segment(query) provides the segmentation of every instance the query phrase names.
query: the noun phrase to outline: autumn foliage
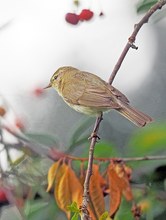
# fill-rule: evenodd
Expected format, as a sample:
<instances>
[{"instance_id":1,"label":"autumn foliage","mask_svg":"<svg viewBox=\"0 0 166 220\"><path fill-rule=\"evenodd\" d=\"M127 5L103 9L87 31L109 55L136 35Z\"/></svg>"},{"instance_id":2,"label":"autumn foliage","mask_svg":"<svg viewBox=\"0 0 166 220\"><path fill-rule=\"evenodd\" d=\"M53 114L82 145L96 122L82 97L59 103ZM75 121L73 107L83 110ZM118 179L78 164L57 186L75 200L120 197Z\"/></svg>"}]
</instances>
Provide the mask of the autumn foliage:
<instances>
[{"instance_id":1,"label":"autumn foliage","mask_svg":"<svg viewBox=\"0 0 166 220\"><path fill-rule=\"evenodd\" d=\"M88 210L92 220L99 219L103 214L106 210L105 204L105 200L109 199L109 216L112 217L115 215L120 205L122 196L124 196L127 201L132 201L133 197L131 189L130 182L131 169L121 162L120 161L112 160L106 169L103 175L101 174L99 164L93 164L93 173L90 180L89 190L90 200ZM80 178L72 168L70 163L66 163L64 160L60 159L51 166L48 173L48 186L47 191L49 191L53 188L56 202L60 209L66 213L67 219L71 219L71 214L68 207L74 202L80 207L82 203L83 189L83 183L82 178L84 178L84 173L86 173L81 170ZM81 210L80 213L81 216Z\"/></svg>"}]
</instances>

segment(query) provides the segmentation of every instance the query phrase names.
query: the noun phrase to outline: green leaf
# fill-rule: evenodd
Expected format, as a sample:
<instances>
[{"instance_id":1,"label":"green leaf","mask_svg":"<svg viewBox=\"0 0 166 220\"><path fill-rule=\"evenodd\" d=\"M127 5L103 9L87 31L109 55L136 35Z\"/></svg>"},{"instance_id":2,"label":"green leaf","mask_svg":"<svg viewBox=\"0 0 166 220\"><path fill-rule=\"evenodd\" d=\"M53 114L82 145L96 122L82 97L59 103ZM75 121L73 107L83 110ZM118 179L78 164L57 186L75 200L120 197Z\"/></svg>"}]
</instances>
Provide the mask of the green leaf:
<instances>
[{"instance_id":1,"label":"green leaf","mask_svg":"<svg viewBox=\"0 0 166 220\"><path fill-rule=\"evenodd\" d=\"M164 219L166 218L162 218L161 215L165 216L165 201L161 201L158 197L157 199L158 195L153 191L149 192L144 198L143 196L141 200L140 198L139 205L141 205L143 210L142 209L144 216L146 216L146 219Z\"/></svg>"},{"instance_id":2,"label":"green leaf","mask_svg":"<svg viewBox=\"0 0 166 220\"><path fill-rule=\"evenodd\" d=\"M158 2L158 0L140 0L136 7L137 9L137 13L139 14L147 12L152 6ZM163 18L166 17L166 11L163 9L161 10L157 13L156 12L153 16L153 22L157 22Z\"/></svg>"},{"instance_id":3,"label":"green leaf","mask_svg":"<svg viewBox=\"0 0 166 220\"><path fill-rule=\"evenodd\" d=\"M120 153L116 147L110 142L102 141L98 141L100 142L96 143L95 148L94 157L113 158L111 157L121 157ZM81 157L85 157L88 158L89 150L89 148L88 147L84 147L83 150L82 154L81 152ZM106 168L107 164L106 163L102 163L102 167L103 169ZM76 160L76 162L74 162L79 169L80 169L80 162L79 164ZM85 167L87 166L87 162L84 162Z\"/></svg>"},{"instance_id":4,"label":"green leaf","mask_svg":"<svg viewBox=\"0 0 166 220\"><path fill-rule=\"evenodd\" d=\"M72 217L71 220L78 220L79 218L79 213L75 213Z\"/></svg>"},{"instance_id":5,"label":"green leaf","mask_svg":"<svg viewBox=\"0 0 166 220\"><path fill-rule=\"evenodd\" d=\"M52 199L50 198L48 202L44 201L44 199L29 201L27 201L24 208L24 212L26 217L26 219L31 220L38 220L45 219L49 220L56 219L58 213L58 209L55 203L54 199Z\"/></svg>"},{"instance_id":6,"label":"green leaf","mask_svg":"<svg viewBox=\"0 0 166 220\"><path fill-rule=\"evenodd\" d=\"M166 124L164 123L160 124L157 124L146 127L140 130L132 136L130 140L127 149L126 147L127 156L134 156L132 157L139 156L144 156L158 154L163 154L164 150L166 153Z\"/></svg>"},{"instance_id":7,"label":"green leaf","mask_svg":"<svg viewBox=\"0 0 166 220\"><path fill-rule=\"evenodd\" d=\"M126 151L125 156L130 157L141 157L153 155L161 155L166 154L166 124L162 122L162 124L152 124L144 128L143 128L134 134L129 141L128 145L125 149ZM132 162L132 167L134 168L140 169L141 166L143 170L147 172L151 171L158 166L165 164L165 160L152 160L147 162L148 161L130 162L131 164ZM148 162L148 167L147 165Z\"/></svg>"},{"instance_id":8,"label":"green leaf","mask_svg":"<svg viewBox=\"0 0 166 220\"><path fill-rule=\"evenodd\" d=\"M71 219L72 220L78 220L79 218L80 213L80 209L78 207L76 202L74 202L66 208L68 209L68 210L74 213L74 214Z\"/></svg>"},{"instance_id":9,"label":"green leaf","mask_svg":"<svg viewBox=\"0 0 166 220\"><path fill-rule=\"evenodd\" d=\"M86 117L86 119L84 118L80 120L76 126L75 130L71 136L70 141L70 145L68 151L70 151L77 146L82 144L88 142L88 140L89 134L85 134L91 126L93 123L94 125L94 118Z\"/></svg>"},{"instance_id":10,"label":"green leaf","mask_svg":"<svg viewBox=\"0 0 166 220\"><path fill-rule=\"evenodd\" d=\"M114 220L133 220L133 216L131 210L130 212L131 208L131 203L128 202L124 199L123 198L119 209L115 216Z\"/></svg>"},{"instance_id":11,"label":"green leaf","mask_svg":"<svg viewBox=\"0 0 166 220\"><path fill-rule=\"evenodd\" d=\"M158 2L157 0L143 0L137 4L137 13L144 13L150 9L154 4Z\"/></svg>"},{"instance_id":12,"label":"green leaf","mask_svg":"<svg viewBox=\"0 0 166 220\"><path fill-rule=\"evenodd\" d=\"M79 139L74 140L70 145L68 149L68 152L72 152L70 151L72 150L76 147L80 146L81 145L89 142L88 139L89 135L87 135Z\"/></svg>"},{"instance_id":13,"label":"green leaf","mask_svg":"<svg viewBox=\"0 0 166 220\"><path fill-rule=\"evenodd\" d=\"M71 203L73 204L67 206L67 209L72 212L76 213L80 213L80 209L78 207L76 202Z\"/></svg>"},{"instance_id":14,"label":"green leaf","mask_svg":"<svg viewBox=\"0 0 166 220\"><path fill-rule=\"evenodd\" d=\"M110 143L103 141L99 142L98 142L95 147L95 151L94 156L97 157L116 157L120 156L120 151L119 153L118 148L116 148L113 144L109 142Z\"/></svg>"},{"instance_id":15,"label":"green leaf","mask_svg":"<svg viewBox=\"0 0 166 220\"><path fill-rule=\"evenodd\" d=\"M38 201L39 202L35 201L27 201L26 204L24 211L26 216L27 216L27 217L33 213L38 211L42 209L48 205L48 202L44 202Z\"/></svg>"},{"instance_id":16,"label":"green leaf","mask_svg":"<svg viewBox=\"0 0 166 220\"><path fill-rule=\"evenodd\" d=\"M57 145L58 141L56 140L58 139L53 136L49 134L32 133L25 133L24 135L30 139L32 141L34 141L47 146L53 146Z\"/></svg>"},{"instance_id":17,"label":"green leaf","mask_svg":"<svg viewBox=\"0 0 166 220\"><path fill-rule=\"evenodd\" d=\"M107 211L105 212L100 216L99 220L111 220L110 216L109 218L109 213Z\"/></svg>"},{"instance_id":18,"label":"green leaf","mask_svg":"<svg viewBox=\"0 0 166 220\"><path fill-rule=\"evenodd\" d=\"M33 158L27 157L24 161L15 167L13 167L14 172L18 172L17 173L19 176L19 181L20 181L25 184L31 186L38 186L38 189L47 182L46 177L48 170L49 166L51 166L52 162L51 160L45 157L41 158Z\"/></svg>"}]
</instances>

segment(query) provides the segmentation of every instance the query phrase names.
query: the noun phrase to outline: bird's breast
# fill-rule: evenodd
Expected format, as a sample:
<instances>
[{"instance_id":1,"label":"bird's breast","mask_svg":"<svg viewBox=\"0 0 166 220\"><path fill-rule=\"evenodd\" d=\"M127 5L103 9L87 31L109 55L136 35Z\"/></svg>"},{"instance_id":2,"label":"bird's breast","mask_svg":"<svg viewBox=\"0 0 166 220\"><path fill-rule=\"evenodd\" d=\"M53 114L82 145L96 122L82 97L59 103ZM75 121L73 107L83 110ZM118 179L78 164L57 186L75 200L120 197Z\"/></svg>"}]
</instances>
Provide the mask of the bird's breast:
<instances>
[{"instance_id":1,"label":"bird's breast","mask_svg":"<svg viewBox=\"0 0 166 220\"><path fill-rule=\"evenodd\" d=\"M72 104L67 102L64 100L68 105L76 111L90 116L94 116L99 115L103 112L110 111L110 108L104 108L96 107L98 108L94 107L90 107L79 105Z\"/></svg>"}]
</instances>

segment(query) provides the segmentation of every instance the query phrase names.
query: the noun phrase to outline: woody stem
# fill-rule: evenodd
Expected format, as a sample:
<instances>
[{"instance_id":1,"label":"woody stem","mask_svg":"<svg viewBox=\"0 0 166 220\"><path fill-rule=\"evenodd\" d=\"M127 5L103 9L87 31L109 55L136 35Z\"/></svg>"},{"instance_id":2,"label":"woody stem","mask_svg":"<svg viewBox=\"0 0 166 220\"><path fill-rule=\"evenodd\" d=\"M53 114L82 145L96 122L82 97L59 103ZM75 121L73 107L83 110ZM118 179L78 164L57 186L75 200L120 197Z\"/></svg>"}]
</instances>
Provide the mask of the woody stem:
<instances>
[{"instance_id":1,"label":"woody stem","mask_svg":"<svg viewBox=\"0 0 166 220\"><path fill-rule=\"evenodd\" d=\"M89 196L89 188L90 178L92 174L92 170L94 155L94 151L95 145L97 141L98 137L97 132L98 134L99 126L100 124L103 119L102 116L102 112L101 115L96 118L95 126L94 127L91 137L91 141L89 151L88 165L85 179L84 184L84 191L83 196L82 209L81 207L82 213L82 220L90 220L89 213L88 215L88 210Z\"/></svg>"}]
</instances>

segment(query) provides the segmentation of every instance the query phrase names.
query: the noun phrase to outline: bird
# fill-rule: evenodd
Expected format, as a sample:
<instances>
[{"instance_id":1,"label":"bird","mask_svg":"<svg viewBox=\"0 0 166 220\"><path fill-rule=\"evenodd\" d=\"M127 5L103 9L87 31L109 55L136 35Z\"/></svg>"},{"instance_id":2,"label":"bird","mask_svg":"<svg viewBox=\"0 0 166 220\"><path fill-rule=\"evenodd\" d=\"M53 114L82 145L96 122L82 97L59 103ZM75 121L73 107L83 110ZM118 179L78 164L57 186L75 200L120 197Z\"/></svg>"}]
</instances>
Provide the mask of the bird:
<instances>
[{"instance_id":1,"label":"bird","mask_svg":"<svg viewBox=\"0 0 166 220\"><path fill-rule=\"evenodd\" d=\"M142 127L154 120L151 117L138 110L130 105L128 98L121 92L117 89L105 81L95 74L80 70L76 68L69 66L65 66L59 68L53 75L50 80L49 84L44 89L50 88L50 87L54 88L63 99L70 107L79 112L92 116L98 116L102 114L113 109L119 112L123 116L139 127Z\"/></svg>"}]
</instances>

